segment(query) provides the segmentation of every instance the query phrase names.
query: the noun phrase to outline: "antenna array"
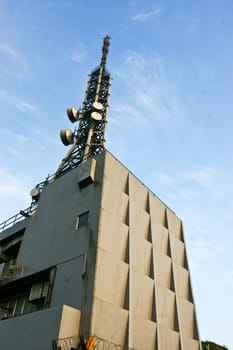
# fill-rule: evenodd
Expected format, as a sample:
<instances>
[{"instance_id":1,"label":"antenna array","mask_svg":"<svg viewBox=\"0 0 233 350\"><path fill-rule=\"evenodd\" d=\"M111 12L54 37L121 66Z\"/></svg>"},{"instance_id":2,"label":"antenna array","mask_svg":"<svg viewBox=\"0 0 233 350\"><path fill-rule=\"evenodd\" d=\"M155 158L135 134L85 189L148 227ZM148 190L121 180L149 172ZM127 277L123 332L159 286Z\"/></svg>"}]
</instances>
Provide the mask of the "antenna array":
<instances>
[{"instance_id":1,"label":"antenna array","mask_svg":"<svg viewBox=\"0 0 233 350\"><path fill-rule=\"evenodd\" d=\"M55 174L54 179L60 176L78 165L83 161L88 159L100 153L104 150L105 138L105 132L107 119L108 103L111 77L109 72L105 68L106 60L111 37L106 36L103 41L101 64L95 69L90 74L83 104L80 110L73 108L68 109L67 112L68 117L71 122L79 121L79 127L73 131L69 129L61 130L60 136L64 145L72 145L70 149L62 161Z\"/></svg>"}]
</instances>

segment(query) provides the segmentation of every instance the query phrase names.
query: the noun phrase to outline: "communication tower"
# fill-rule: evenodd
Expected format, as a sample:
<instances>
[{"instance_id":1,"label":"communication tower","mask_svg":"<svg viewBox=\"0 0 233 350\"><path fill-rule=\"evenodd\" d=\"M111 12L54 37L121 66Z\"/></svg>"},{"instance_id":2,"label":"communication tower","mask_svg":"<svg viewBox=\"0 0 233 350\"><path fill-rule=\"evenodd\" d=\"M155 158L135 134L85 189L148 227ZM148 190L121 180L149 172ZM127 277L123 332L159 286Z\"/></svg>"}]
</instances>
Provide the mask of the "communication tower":
<instances>
[{"instance_id":1,"label":"communication tower","mask_svg":"<svg viewBox=\"0 0 233 350\"><path fill-rule=\"evenodd\" d=\"M64 145L72 145L56 172L54 178L58 177L70 169L74 168L82 162L102 152L104 148L105 140L105 132L107 119L108 103L111 77L109 72L105 68L110 40L110 36L105 36L102 48L102 56L100 65L91 72L86 91L83 103L82 108L78 110L74 108L67 109L67 113L69 120L73 123L78 121L79 125L77 129L75 129L73 133L71 129L61 130L60 135L62 141Z\"/></svg>"}]
</instances>

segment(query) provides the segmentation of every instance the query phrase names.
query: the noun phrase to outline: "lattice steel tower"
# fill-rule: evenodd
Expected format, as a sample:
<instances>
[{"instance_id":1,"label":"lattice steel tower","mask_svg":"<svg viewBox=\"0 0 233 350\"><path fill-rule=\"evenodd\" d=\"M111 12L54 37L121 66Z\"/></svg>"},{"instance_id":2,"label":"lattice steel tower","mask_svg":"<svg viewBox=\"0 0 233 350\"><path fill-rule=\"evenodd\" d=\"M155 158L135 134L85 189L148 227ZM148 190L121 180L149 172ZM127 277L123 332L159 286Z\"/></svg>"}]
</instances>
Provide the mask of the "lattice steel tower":
<instances>
[{"instance_id":1,"label":"lattice steel tower","mask_svg":"<svg viewBox=\"0 0 233 350\"><path fill-rule=\"evenodd\" d=\"M71 148L63 160L56 172L53 178L57 178L68 170L74 168L83 161L96 155L102 152L104 148L105 138L105 130L107 118L108 103L111 75L105 68L108 49L110 42L110 37L106 36L103 41L101 62L99 66L91 72L86 91L82 109L78 110L71 108L66 111L71 122L79 121L79 126L73 132L69 129L62 130L60 135L63 143L66 145L72 144Z\"/></svg>"},{"instance_id":2,"label":"lattice steel tower","mask_svg":"<svg viewBox=\"0 0 233 350\"><path fill-rule=\"evenodd\" d=\"M34 189L31 191L32 201L31 205L29 209L29 213L35 208L40 197L40 193L45 185L53 181L70 170L78 166L81 162L101 153L105 148L105 133L107 120L108 104L111 77L110 73L106 70L106 60L110 43L110 38L107 34L103 39L102 54L100 65L90 73L84 100L82 106L79 110L72 108L67 109L67 114L69 119L72 123L79 122L79 126L72 131L71 129L65 129L61 130L60 135L62 141L65 146L72 145L63 159L56 172L52 175L47 177L46 180L36 185Z\"/></svg>"}]
</instances>

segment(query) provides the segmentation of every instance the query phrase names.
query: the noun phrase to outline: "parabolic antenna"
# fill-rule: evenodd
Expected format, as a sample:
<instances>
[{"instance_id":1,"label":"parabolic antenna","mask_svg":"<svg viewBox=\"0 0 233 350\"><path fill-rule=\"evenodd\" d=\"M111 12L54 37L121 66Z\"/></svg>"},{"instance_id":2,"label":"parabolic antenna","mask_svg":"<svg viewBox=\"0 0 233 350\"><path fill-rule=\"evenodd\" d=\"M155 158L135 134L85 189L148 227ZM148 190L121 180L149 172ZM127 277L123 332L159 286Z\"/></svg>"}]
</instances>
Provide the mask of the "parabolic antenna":
<instances>
[{"instance_id":1,"label":"parabolic antenna","mask_svg":"<svg viewBox=\"0 0 233 350\"><path fill-rule=\"evenodd\" d=\"M100 113L96 112L92 112L91 115L92 119L96 120L97 121L103 120L102 119L102 115Z\"/></svg>"},{"instance_id":2,"label":"parabolic antenna","mask_svg":"<svg viewBox=\"0 0 233 350\"><path fill-rule=\"evenodd\" d=\"M31 196L33 200L38 201L40 197L40 192L38 188L36 187L32 189L30 193Z\"/></svg>"},{"instance_id":3,"label":"parabolic antenna","mask_svg":"<svg viewBox=\"0 0 233 350\"><path fill-rule=\"evenodd\" d=\"M79 117L79 110L77 110L77 109L73 107L74 108L68 108L67 111L67 115L70 121L73 123L77 121L78 121Z\"/></svg>"},{"instance_id":4,"label":"parabolic antenna","mask_svg":"<svg viewBox=\"0 0 233 350\"><path fill-rule=\"evenodd\" d=\"M66 146L70 144L73 144L74 140L73 135L73 133L71 129L62 129L60 132L60 136L62 143Z\"/></svg>"},{"instance_id":5,"label":"parabolic antenna","mask_svg":"<svg viewBox=\"0 0 233 350\"><path fill-rule=\"evenodd\" d=\"M99 111L103 109L103 107L102 103L96 101L96 102L93 103L93 107L94 109Z\"/></svg>"}]
</instances>

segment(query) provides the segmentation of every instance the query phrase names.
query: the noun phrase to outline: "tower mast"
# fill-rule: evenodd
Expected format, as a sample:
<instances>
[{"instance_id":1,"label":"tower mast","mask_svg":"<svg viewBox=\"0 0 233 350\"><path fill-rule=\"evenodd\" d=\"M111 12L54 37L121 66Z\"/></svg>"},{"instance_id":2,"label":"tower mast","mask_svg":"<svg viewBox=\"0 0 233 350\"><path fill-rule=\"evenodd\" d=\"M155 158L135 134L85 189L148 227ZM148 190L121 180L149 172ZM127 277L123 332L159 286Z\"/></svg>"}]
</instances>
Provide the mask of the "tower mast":
<instances>
[{"instance_id":1,"label":"tower mast","mask_svg":"<svg viewBox=\"0 0 233 350\"><path fill-rule=\"evenodd\" d=\"M68 117L72 122L79 121L79 127L72 133L71 129L61 130L61 139L65 145L72 144L71 148L63 159L61 163L53 177L53 180L65 173L70 169L74 168L82 162L100 153L104 150L105 138L105 133L107 118L108 104L110 85L111 76L105 67L109 44L110 46L110 38L107 34L103 41L101 62L99 66L92 71L89 77L88 83L82 108L78 111L73 108L67 110Z\"/></svg>"}]
</instances>

